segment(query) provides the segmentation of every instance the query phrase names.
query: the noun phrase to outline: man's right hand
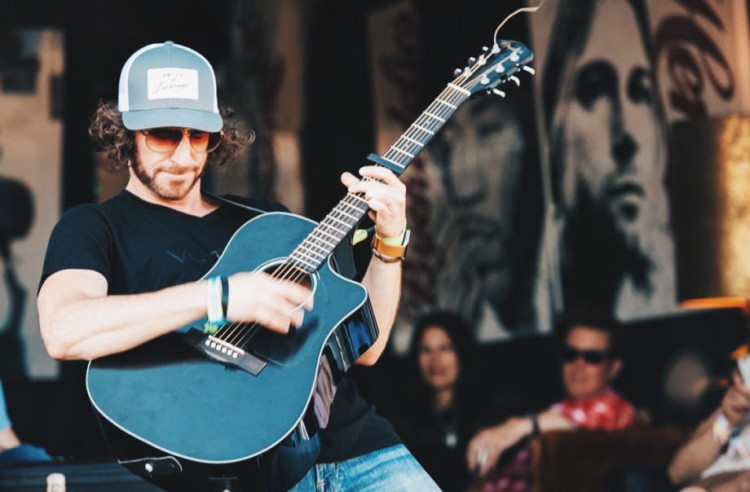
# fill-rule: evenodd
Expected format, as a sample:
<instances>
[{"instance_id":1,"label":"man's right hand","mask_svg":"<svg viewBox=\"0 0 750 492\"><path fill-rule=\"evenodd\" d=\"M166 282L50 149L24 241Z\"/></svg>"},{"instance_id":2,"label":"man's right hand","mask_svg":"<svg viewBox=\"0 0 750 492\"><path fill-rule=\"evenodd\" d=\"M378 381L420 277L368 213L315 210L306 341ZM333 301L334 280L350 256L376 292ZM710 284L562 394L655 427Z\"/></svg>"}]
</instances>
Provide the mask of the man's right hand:
<instances>
[{"instance_id":1,"label":"man's right hand","mask_svg":"<svg viewBox=\"0 0 750 492\"><path fill-rule=\"evenodd\" d=\"M242 272L229 277L229 296L227 308L227 319L231 321L256 322L268 329L283 334L288 333L291 326L298 327L302 325L305 310L310 310L313 306L313 298L312 291L307 287L291 281L277 279L264 272Z\"/></svg>"}]
</instances>

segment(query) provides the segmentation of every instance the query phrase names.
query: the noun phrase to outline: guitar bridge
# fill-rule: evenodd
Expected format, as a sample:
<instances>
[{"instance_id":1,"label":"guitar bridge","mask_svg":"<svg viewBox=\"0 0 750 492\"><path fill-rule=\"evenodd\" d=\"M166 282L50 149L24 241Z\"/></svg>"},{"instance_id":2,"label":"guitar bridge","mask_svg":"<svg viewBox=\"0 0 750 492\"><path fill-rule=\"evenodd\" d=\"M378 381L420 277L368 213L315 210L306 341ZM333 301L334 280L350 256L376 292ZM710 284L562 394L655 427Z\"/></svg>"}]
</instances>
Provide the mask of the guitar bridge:
<instances>
[{"instance_id":1,"label":"guitar bridge","mask_svg":"<svg viewBox=\"0 0 750 492\"><path fill-rule=\"evenodd\" d=\"M216 337L211 335L206 335L196 329L192 328L185 335L185 341L192 346L208 357L222 363L239 368L255 376L259 375L262 371L268 363L246 352L240 348Z\"/></svg>"}]
</instances>

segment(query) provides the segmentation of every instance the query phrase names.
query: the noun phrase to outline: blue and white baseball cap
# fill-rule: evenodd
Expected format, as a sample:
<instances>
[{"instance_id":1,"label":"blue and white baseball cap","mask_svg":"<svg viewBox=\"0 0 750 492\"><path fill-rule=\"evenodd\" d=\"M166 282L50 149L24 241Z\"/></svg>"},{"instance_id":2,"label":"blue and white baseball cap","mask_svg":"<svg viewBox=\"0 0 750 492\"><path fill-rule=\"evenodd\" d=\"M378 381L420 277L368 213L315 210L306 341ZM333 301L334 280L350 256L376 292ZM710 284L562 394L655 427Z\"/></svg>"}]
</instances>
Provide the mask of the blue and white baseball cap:
<instances>
[{"instance_id":1,"label":"blue and white baseball cap","mask_svg":"<svg viewBox=\"0 0 750 492\"><path fill-rule=\"evenodd\" d=\"M139 130L163 127L183 127L212 132L219 131L223 126L223 121L218 109L215 73L211 65L206 58L196 51L170 41L162 43L150 44L133 53L123 67L120 77L118 105L125 127L131 130Z\"/></svg>"}]
</instances>

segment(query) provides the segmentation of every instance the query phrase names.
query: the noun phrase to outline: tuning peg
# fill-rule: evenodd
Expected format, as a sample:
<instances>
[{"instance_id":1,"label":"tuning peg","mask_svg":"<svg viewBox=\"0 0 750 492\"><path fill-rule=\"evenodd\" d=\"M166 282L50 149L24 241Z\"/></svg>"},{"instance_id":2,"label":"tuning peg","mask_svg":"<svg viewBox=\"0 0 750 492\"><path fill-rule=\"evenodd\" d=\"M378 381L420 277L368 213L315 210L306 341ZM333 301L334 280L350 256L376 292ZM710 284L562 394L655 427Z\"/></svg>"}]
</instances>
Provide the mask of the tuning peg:
<instances>
[{"instance_id":1,"label":"tuning peg","mask_svg":"<svg viewBox=\"0 0 750 492\"><path fill-rule=\"evenodd\" d=\"M527 72L533 75L535 74L535 70L531 67L527 66L523 66L522 69Z\"/></svg>"},{"instance_id":2,"label":"tuning peg","mask_svg":"<svg viewBox=\"0 0 750 492\"><path fill-rule=\"evenodd\" d=\"M460 75L463 71L462 69L458 68L456 68L453 73L454 76L456 76Z\"/></svg>"},{"instance_id":3,"label":"tuning peg","mask_svg":"<svg viewBox=\"0 0 750 492\"><path fill-rule=\"evenodd\" d=\"M492 47L492 54L496 54L500 52L500 47L496 42Z\"/></svg>"},{"instance_id":4,"label":"tuning peg","mask_svg":"<svg viewBox=\"0 0 750 492\"><path fill-rule=\"evenodd\" d=\"M518 59L520 59L517 53L515 53L515 52L510 55L510 60L515 62L520 60Z\"/></svg>"},{"instance_id":5,"label":"tuning peg","mask_svg":"<svg viewBox=\"0 0 750 492\"><path fill-rule=\"evenodd\" d=\"M492 91L492 93L499 96L504 98L506 95L504 92L496 88L495 87Z\"/></svg>"},{"instance_id":6,"label":"tuning peg","mask_svg":"<svg viewBox=\"0 0 750 492\"><path fill-rule=\"evenodd\" d=\"M514 82L517 86L520 86L521 82L520 81L516 76L512 75L508 77L509 80Z\"/></svg>"},{"instance_id":7,"label":"tuning peg","mask_svg":"<svg viewBox=\"0 0 750 492\"><path fill-rule=\"evenodd\" d=\"M485 75L480 80L480 81L483 85L487 85L490 83L490 79Z\"/></svg>"},{"instance_id":8,"label":"tuning peg","mask_svg":"<svg viewBox=\"0 0 750 492\"><path fill-rule=\"evenodd\" d=\"M476 58L474 57L470 57L468 60L468 64L470 65L475 63L476 62Z\"/></svg>"},{"instance_id":9,"label":"tuning peg","mask_svg":"<svg viewBox=\"0 0 750 492\"><path fill-rule=\"evenodd\" d=\"M495 69L496 73L501 73L505 71L505 68L502 63L501 63L497 65Z\"/></svg>"},{"instance_id":10,"label":"tuning peg","mask_svg":"<svg viewBox=\"0 0 750 492\"><path fill-rule=\"evenodd\" d=\"M486 53L487 52L489 51L489 48L486 46L482 46L482 51Z\"/></svg>"}]
</instances>

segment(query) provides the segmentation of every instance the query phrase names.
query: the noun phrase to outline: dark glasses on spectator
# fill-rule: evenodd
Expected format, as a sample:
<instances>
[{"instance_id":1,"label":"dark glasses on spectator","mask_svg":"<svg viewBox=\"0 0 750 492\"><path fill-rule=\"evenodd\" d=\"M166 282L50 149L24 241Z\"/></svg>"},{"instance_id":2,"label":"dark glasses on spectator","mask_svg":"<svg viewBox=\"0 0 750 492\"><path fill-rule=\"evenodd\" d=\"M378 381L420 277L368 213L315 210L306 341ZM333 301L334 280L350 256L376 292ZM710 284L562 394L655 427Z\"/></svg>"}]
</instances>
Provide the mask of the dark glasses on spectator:
<instances>
[{"instance_id":1,"label":"dark glasses on spectator","mask_svg":"<svg viewBox=\"0 0 750 492\"><path fill-rule=\"evenodd\" d=\"M199 130L183 128L155 128L141 131L145 138L147 147L151 150L158 153L168 153L173 151L178 147L184 136L188 138L191 146L195 151L202 153L208 153L214 151L219 145L223 135L223 131L215 132L208 132Z\"/></svg>"},{"instance_id":2,"label":"dark glasses on spectator","mask_svg":"<svg viewBox=\"0 0 750 492\"><path fill-rule=\"evenodd\" d=\"M569 363L574 362L581 358L587 363L596 365L600 364L609 358L609 352L605 350L579 350L570 346L565 346L561 352L561 358L564 363Z\"/></svg>"}]
</instances>

